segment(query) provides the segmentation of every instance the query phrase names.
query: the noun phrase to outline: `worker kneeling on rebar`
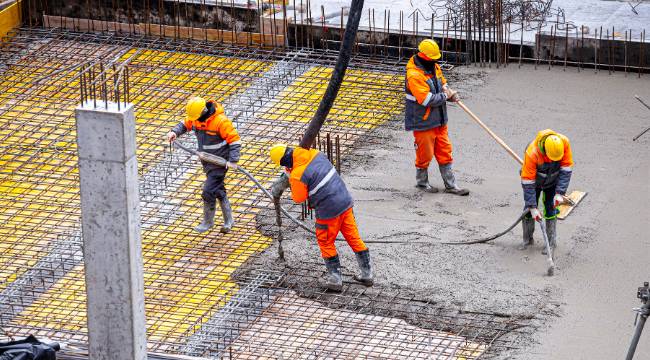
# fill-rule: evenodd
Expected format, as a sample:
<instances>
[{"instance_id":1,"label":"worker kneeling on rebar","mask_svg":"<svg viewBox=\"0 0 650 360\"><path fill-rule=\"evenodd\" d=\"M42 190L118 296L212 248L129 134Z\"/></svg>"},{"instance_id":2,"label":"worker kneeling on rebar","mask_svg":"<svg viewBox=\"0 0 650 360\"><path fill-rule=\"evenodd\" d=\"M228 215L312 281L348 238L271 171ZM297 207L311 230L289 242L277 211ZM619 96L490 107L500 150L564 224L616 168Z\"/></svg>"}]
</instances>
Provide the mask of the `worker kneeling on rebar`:
<instances>
[{"instance_id":1,"label":"worker kneeling on rebar","mask_svg":"<svg viewBox=\"0 0 650 360\"><path fill-rule=\"evenodd\" d=\"M522 221L523 229L523 243L518 249L523 250L533 243L533 235L536 221L542 221L542 216L546 222L546 230L550 248L555 250L556 244L556 227L558 211L557 207L562 204L571 179L573 162L569 139L565 136L549 129L538 132L534 141L529 144L526 150L521 175L525 206L529 211ZM541 194L544 207L544 214L538 210L538 200ZM545 246L542 254L547 255Z\"/></svg>"},{"instance_id":2,"label":"worker kneeling on rebar","mask_svg":"<svg viewBox=\"0 0 650 360\"><path fill-rule=\"evenodd\" d=\"M216 209L216 203L218 199L224 220L220 232L229 233L234 224L231 207L226 192L224 181L226 173L229 168L236 169L240 156L240 136L230 120L226 117L223 107L215 101L207 101L200 97L192 97L188 102L186 108L186 119L175 126L167 134L168 139L171 143L179 136L193 129L196 136L199 150L211 154L227 159L226 168L201 160L206 177L202 192L203 206L203 218L201 222L194 230L200 233L206 232L214 226L214 220Z\"/></svg>"},{"instance_id":3,"label":"worker kneeling on rebar","mask_svg":"<svg viewBox=\"0 0 650 360\"><path fill-rule=\"evenodd\" d=\"M445 192L460 195L469 195L469 190L458 187L452 168L452 145L448 135L447 124L448 120L446 101L454 102L459 100L457 92L449 88L438 61L442 56L437 43L431 39L421 41L418 48L419 52L410 59L406 67L406 80L405 89L406 95L405 118L405 130L413 131L416 154L416 187L430 193L435 193L439 191L428 182L428 167L435 155L445 187Z\"/></svg>"},{"instance_id":4,"label":"worker kneeling on rebar","mask_svg":"<svg viewBox=\"0 0 650 360\"><path fill-rule=\"evenodd\" d=\"M342 291L341 267L335 244L335 240L339 232L343 233L344 238L355 253L362 276L354 276L355 280L367 286L373 286L372 268L370 259L369 250L360 237L353 213L353 200L344 183L327 157L315 149L306 149L299 147L294 149L283 144L277 144L270 149L270 158L274 163L285 167L285 171L281 175L272 185L271 192L275 198L280 198L285 189L290 187L293 200L297 203L307 201L315 209L316 217L315 225L317 241L329 275L327 287L332 291Z\"/></svg>"}]
</instances>

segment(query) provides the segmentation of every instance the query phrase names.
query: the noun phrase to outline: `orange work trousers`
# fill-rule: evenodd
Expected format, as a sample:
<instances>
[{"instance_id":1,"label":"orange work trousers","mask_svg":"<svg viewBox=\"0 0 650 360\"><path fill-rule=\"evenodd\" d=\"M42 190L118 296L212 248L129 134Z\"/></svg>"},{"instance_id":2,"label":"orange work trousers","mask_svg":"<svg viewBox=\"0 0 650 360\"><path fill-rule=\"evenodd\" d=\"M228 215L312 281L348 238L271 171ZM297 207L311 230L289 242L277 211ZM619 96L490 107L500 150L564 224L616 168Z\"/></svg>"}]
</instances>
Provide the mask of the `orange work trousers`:
<instances>
[{"instance_id":1,"label":"orange work trousers","mask_svg":"<svg viewBox=\"0 0 650 360\"><path fill-rule=\"evenodd\" d=\"M427 169L434 156L439 165L444 165L452 163L452 145L448 135L447 125L437 127L422 131L413 131L415 140L414 142L416 154L415 168Z\"/></svg>"},{"instance_id":2,"label":"orange work trousers","mask_svg":"<svg viewBox=\"0 0 650 360\"><path fill-rule=\"evenodd\" d=\"M348 244L355 253L368 249L360 237L352 208L350 208L337 217L329 219L316 219L316 235L318 244L323 258L330 258L337 255L337 251L335 245L335 240L339 232L341 232Z\"/></svg>"}]
</instances>

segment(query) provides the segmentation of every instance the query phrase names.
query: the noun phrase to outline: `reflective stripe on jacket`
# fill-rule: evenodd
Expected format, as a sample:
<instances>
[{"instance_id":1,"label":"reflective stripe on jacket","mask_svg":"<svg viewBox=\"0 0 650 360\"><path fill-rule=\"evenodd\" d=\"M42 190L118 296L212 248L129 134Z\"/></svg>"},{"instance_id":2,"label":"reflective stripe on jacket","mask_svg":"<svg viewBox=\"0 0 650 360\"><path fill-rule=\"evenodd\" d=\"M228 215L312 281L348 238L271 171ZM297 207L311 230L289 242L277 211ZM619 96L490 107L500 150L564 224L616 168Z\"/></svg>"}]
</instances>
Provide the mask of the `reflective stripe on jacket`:
<instances>
[{"instance_id":1,"label":"reflective stripe on jacket","mask_svg":"<svg viewBox=\"0 0 650 360\"><path fill-rule=\"evenodd\" d=\"M448 120L446 106L446 102L447 98L442 89L447 82L443 75L439 65L435 64L435 75L427 71L420 63L416 54L409 61L406 67L405 90L406 103L405 108L405 128L407 131L418 130L426 130L446 124Z\"/></svg>"},{"instance_id":2,"label":"reflective stripe on jacket","mask_svg":"<svg viewBox=\"0 0 650 360\"><path fill-rule=\"evenodd\" d=\"M524 163L521 172L521 180L524 193L524 199L527 207L537 206L537 202L535 188L547 189L555 187L555 193L564 195L567 191L572 173L573 162L571 149L569 139L563 135L548 129L539 132L534 141L529 144L526 150L524 158ZM546 155L541 152L538 145L543 138L553 134L559 136L562 140L564 144L564 153L563 158L558 161L551 161Z\"/></svg>"},{"instance_id":3,"label":"reflective stripe on jacket","mask_svg":"<svg viewBox=\"0 0 650 360\"><path fill-rule=\"evenodd\" d=\"M175 126L172 130L178 135L193 130L196 136L198 145L198 150L219 156L231 162L238 162L240 157L241 142L239 134L225 114L222 106L214 101L208 101L206 105L210 111L214 111L214 113L204 121L192 120L187 120ZM212 164L203 162L203 166L206 171L218 167Z\"/></svg>"},{"instance_id":4,"label":"reflective stripe on jacket","mask_svg":"<svg viewBox=\"0 0 650 360\"><path fill-rule=\"evenodd\" d=\"M315 209L317 219L330 219L338 216L353 206L353 200L344 183L327 157L315 149L305 149L298 147L293 150L293 167L291 170L289 179L293 200L297 203L301 203L308 199L311 207Z\"/></svg>"}]
</instances>

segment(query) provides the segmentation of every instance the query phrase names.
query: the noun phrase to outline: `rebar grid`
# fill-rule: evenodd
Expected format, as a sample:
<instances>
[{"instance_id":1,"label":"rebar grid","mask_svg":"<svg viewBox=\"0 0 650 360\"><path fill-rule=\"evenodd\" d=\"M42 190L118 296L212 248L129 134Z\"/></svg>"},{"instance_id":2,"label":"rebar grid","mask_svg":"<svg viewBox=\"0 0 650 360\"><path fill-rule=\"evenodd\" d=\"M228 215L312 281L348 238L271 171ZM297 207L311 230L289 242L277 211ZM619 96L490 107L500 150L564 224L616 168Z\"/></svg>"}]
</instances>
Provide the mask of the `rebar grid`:
<instances>
[{"instance_id":1,"label":"rebar grid","mask_svg":"<svg viewBox=\"0 0 650 360\"><path fill-rule=\"evenodd\" d=\"M266 185L279 171L268 163L266 151L275 142L296 142L324 91L336 53L309 49L286 51L234 47L211 43L37 29L22 29L0 53L7 66L0 75L0 137L3 150L0 160L0 236L0 329L14 336L30 333L84 346L86 340L85 293L82 261L73 112L79 101L78 73L99 65L112 72L112 65L129 67L129 97L136 109L146 307L149 349L160 352L245 358L251 354L241 344L250 342L249 349L275 343L283 356L313 358L302 350L313 342L301 329L314 319L280 311L290 306L294 311L353 319L362 333L378 331L423 335L428 345L413 345L402 354L398 350L407 340L392 341L394 345L362 350L368 358L407 358L427 351L469 358L478 356L508 330L500 324L449 316L449 325L431 318L435 332L400 323L393 316L407 317L391 310L399 301L382 294L368 302L355 302L354 288L339 296L305 294L311 301L294 296L281 274L261 273L237 281L230 276L248 259L271 245L272 239L258 232L258 214L272 206L241 173L228 173L227 188L237 223L230 234L197 235L191 229L199 215L202 170L188 154L170 151L163 135L182 118L184 101L193 93L221 101L244 139L241 164ZM356 56L323 132L338 138L343 155L357 141L374 142L383 140L369 131L402 112L403 63ZM366 337L353 336L339 355L351 357L361 353ZM456 323L486 329L486 334L468 339ZM337 326L331 324L315 329L315 338L330 338ZM304 271L302 276L313 280L314 288L320 274ZM180 140L191 146L194 141L188 134ZM276 328L288 329L284 335L278 335ZM358 313L382 317L368 319ZM335 353L327 352L320 355L336 357ZM326 301L326 308L313 301Z\"/></svg>"}]
</instances>

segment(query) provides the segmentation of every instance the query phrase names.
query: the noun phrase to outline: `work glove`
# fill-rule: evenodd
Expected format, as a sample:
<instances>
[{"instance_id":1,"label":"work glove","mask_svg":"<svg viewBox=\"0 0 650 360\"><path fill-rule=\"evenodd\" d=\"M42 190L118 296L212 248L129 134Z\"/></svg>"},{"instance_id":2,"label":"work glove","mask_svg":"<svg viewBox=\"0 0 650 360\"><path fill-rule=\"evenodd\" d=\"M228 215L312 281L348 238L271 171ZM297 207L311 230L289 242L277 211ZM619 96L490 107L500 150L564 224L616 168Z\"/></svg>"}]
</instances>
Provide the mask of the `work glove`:
<instances>
[{"instance_id":1,"label":"work glove","mask_svg":"<svg viewBox=\"0 0 650 360\"><path fill-rule=\"evenodd\" d=\"M289 176L285 173L287 172L283 172L273 183L271 187L271 193L274 198L280 198L285 190L290 187L289 180Z\"/></svg>"},{"instance_id":2,"label":"work glove","mask_svg":"<svg viewBox=\"0 0 650 360\"><path fill-rule=\"evenodd\" d=\"M238 170L237 169L238 167L237 163L231 162L226 162L226 169Z\"/></svg>"},{"instance_id":3,"label":"work glove","mask_svg":"<svg viewBox=\"0 0 650 360\"><path fill-rule=\"evenodd\" d=\"M444 89L448 101L454 102L458 101L458 92L454 90L447 87L448 88Z\"/></svg>"},{"instance_id":4,"label":"work glove","mask_svg":"<svg viewBox=\"0 0 650 360\"><path fill-rule=\"evenodd\" d=\"M559 205L564 203L565 201L565 197L560 194L556 194L554 197L554 208L557 208Z\"/></svg>"},{"instance_id":5,"label":"work glove","mask_svg":"<svg viewBox=\"0 0 650 360\"><path fill-rule=\"evenodd\" d=\"M176 140L177 136L175 132L171 131L170 130L167 134L167 138L170 143Z\"/></svg>"},{"instance_id":6,"label":"work glove","mask_svg":"<svg viewBox=\"0 0 650 360\"><path fill-rule=\"evenodd\" d=\"M531 217L536 221L541 221L542 219L542 215L540 211L535 207L532 207L529 209Z\"/></svg>"}]
</instances>

